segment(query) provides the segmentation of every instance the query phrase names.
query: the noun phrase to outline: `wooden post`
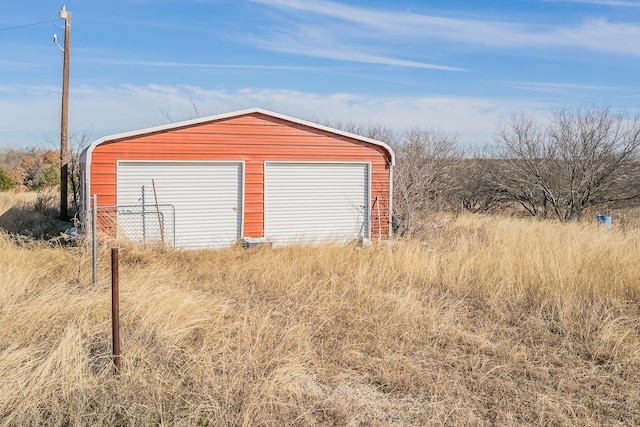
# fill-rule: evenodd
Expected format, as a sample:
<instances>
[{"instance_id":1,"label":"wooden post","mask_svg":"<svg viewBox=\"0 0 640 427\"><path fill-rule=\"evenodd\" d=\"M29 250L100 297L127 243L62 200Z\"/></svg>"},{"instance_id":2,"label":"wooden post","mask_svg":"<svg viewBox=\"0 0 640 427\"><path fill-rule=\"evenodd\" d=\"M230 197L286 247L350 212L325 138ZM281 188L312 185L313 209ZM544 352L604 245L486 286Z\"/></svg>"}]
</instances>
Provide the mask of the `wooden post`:
<instances>
[{"instance_id":1,"label":"wooden post","mask_svg":"<svg viewBox=\"0 0 640 427\"><path fill-rule=\"evenodd\" d=\"M63 4L59 15L65 22L65 34L63 54L64 55L63 66L63 81L62 94L61 117L61 129L60 166L60 219L64 220L68 220L68 210L67 206L68 190L68 114L69 88L70 45L71 27L71 12L67 11Z\"/></svg>"},{"instance_id":2,"label":"wooden post","mask_svg":"<svg viewBox=\"0 0 640 427\"><path fill-rule=\"evenodd\" d=\"M120 351L119 311L119 278L118 255L118 248L111 248L112 272L112 329L113 347L114 375L120 375L120 360L121 356Z\"/></svg>"}]
</instances>

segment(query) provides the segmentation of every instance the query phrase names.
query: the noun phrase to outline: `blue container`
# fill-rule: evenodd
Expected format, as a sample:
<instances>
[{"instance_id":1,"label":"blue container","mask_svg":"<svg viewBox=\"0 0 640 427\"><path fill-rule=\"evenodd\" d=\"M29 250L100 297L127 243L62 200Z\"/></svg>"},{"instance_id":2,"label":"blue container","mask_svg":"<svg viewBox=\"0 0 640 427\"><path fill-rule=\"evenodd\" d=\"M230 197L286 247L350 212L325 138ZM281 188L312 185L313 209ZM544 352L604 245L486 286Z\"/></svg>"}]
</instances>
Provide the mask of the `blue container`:
<instances>
[{"instance_id":1,"label":"blue container","mask_svg":"<svg viewBox=\"0 0 640 427\"><path fill-rule=\"evenodd\" d=\"M612 225L612 217L609 215L598 214L597 216L596 214L596 222L599 224L605 225L607 227L611 227Z\"/></svg>"}]
</instances>

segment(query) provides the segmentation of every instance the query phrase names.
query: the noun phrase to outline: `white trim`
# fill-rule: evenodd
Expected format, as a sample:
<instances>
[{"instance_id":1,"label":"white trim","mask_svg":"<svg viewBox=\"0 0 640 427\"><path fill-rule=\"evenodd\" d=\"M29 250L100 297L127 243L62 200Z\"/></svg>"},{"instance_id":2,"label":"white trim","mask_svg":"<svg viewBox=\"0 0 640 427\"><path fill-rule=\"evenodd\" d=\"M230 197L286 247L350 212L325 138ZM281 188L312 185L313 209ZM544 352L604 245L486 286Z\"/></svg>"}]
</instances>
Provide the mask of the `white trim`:
<instances>
[{"instance_id":1,"label":"white trim","mask_svg":"<svg viewBox=\"0 0 640 427\"><path fill-rule=\"evenodd\" d=\"M372 166L371 162L362 162L367 164L368 177L367 178L368 195L367 205L366 209L368 218L368 236L365 237L371 241L373 222L373 217L371 209L372 209Z\"/></svg>"},{"instance_id":2,"label":"white trim","mask_svg":"<svg viewBox=\"0 0 640 427\"><path fill-rule=\"evenodd\" d=\"M91 163L85 163L84 171L83 194L81 194L81 198L83 198L86 202L83 207L84 209L83 216L84 214L87 219L90 212L91 207L89 205L89 200L91 197L90 179L91 173Z\"/></svg>"},{"instance_id":3,"label":"white trim","mask_svg":"<svg viewBox=\"0 0 640 427\"><path fill-rule=\"evenodd\" d=\"M239 162L241 165L241 179L242 181L240 186L241 194L241 204L240 209L241 217L239 234L239 240L242 240L244 237L244 231L246 207L245 191L246 187L246 165L244 160L240 160Z\"/></svg>"},{"instance_id":4,"label":"white trim","mask_svg":"<svg viewBox=\"0 0 640 427\"><path fill-rule=\"evenodd\" d=\"M390 168L389 173L389 194L388 207L389 205L388 214L388 238L391 239L393 238L393 217L392 219L393 211L393 192L394 166L390 164L389 167Z\"/></svg>"}]
</instances>

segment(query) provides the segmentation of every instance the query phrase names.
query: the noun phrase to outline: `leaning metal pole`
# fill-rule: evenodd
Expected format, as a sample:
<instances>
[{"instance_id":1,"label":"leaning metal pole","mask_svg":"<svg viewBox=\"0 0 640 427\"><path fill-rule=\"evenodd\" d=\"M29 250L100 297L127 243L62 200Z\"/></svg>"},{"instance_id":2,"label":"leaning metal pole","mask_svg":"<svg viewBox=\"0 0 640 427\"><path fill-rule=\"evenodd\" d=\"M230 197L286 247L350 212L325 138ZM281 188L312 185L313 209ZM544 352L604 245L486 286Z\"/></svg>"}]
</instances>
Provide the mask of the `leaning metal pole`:
<instances>
[{"instance_id":1,"label":"leaning metal pole","mask_svg":"<svg viewBox=\"0 0 640 427\"><path fill-rule=\"evenodd\" d=\"M91 210L92 220L91 218L92 226L92 274L93 284L95 288L97 285L97 195L91 195Z\"/></svg>"}]
</instances>

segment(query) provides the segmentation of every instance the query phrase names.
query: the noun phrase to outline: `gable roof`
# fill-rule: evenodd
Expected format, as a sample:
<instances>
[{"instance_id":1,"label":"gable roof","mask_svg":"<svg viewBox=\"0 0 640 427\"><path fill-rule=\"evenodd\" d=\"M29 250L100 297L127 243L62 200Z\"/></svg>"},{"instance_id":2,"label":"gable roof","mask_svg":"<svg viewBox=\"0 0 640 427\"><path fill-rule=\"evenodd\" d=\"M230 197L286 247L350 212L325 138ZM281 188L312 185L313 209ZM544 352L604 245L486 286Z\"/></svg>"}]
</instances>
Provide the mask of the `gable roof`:
<instances>
[{"instance_id":1,"label":"gable roof","mask_svg":"<svg viewBox=\"0 0 640 427\"><path fill-rule=\"evenodd\" d=\"M382 147L389 153L391 166L395 165L395 155L391 147L380 141L314 123L273 112L259 108L253 108L211 116L157 126L138 130L105 136L93 142L83 150L80 156L81 163L86 163L95 148L104 142L133 137L197 125L257 113L279 119L350 138L356 140Z\"/></svg>"}]
</instances>

